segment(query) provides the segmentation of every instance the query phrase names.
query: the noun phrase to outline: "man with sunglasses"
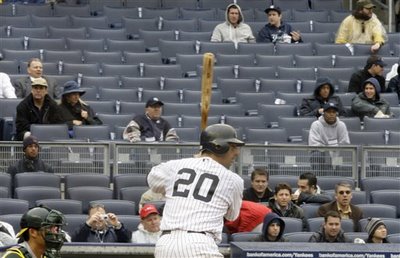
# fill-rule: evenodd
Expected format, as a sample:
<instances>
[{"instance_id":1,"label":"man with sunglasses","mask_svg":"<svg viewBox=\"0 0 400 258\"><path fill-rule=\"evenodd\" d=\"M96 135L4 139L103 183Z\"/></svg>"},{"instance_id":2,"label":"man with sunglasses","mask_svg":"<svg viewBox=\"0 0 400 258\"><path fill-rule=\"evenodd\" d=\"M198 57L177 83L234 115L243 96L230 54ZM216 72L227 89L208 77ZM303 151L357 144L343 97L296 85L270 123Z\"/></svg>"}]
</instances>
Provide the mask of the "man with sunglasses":
<instances>
[{"instance_id":1,"label":"man with sunglasses","mask_svg":"<svg viewBox=\"0 0 400 258\"><path fill-rule=\"evenodd\" d=\"M369 0L357 0L356 6L351 15L347 16L342 22L337 33L335 43L340 44L344 44L348 43L355 44L371 44L371 53L376 53L385 42L387 39L386 31L382 24L377 17L373 12L373 9L377 7Z\"/></svg>"},{"instance_id":2,"label":"man with sunglasses","mask_svg":"<svg viewBox=\"0 0 400 258\"><path fill-rule=\"evenodd\" d=\"M317 214L323 218L329 211L337 211L340 215L342 219L352 219L354 223L354 232L359 231L358 224L359 224L359 220L363 218L363 213L361 209L355 205L351 204L352 194L352 186L346 182L339 182L335 187L335 200L329 203L323 204L318 210Z\"/></svg>"}]
</instances>

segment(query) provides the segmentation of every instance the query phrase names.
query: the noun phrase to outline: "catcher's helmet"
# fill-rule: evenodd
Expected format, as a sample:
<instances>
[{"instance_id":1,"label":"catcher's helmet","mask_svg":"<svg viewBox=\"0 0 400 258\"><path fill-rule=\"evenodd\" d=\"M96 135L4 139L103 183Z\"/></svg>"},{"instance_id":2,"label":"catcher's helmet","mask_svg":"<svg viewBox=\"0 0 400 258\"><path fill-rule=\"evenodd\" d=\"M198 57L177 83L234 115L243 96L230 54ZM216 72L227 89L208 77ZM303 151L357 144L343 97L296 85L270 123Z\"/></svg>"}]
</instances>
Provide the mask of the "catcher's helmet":
<instances>
[{"instance_id":1,"label":"catcher's helmet","mask_svg":"<svg viewBox=\"0 0 400 258\"><path fill-rule=\"evenodd\" d=\"M215 154L220 155L228 152L229 148L229 143L235 144L240 146L244 146L244 142L238 139L236 131L232 126L225 124L215 124L207 127L203 130L200 137L201 151L207 150Z\"/></svg>"},{"instance_id":2,"label":"catcher's helmet","mask_svg":"<svg viewBox=\"0 0 400 258\"><path fill-rule=\"evenodd\" d=\"M40 229L44 229L44 236L46 244L46 249L55 249L59 250L63 244L64 240L64 234L61 227L65 225L65 217L61 212L44 207L35 207L26 212L21 218L20 223L20 227L21 229L17 236L18 237L25 235L25 232L30 228Z\"/></svg>"}]
</instances>

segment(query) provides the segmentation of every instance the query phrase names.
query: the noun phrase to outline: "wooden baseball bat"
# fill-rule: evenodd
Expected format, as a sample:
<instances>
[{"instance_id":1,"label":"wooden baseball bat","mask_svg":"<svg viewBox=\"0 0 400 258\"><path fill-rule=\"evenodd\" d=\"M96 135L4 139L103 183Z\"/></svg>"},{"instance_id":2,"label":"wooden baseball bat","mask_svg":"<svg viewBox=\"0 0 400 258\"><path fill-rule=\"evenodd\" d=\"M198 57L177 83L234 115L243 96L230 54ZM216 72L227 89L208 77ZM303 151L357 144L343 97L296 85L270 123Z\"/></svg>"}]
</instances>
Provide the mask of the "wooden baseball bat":
<instances>
[{"instance_id":1,"label":"wooden baseball bat","mask_svg":"<svg viewBox=\"0 0 400 258\"><path fill-rule=\"evenodd\" d=\"M213 77L214 55L211 53L205 53L203 56L203 60L202 81L202 85L201 108L201 130L204 130L207 126L208 114L211 100L212 88Z\"/></svg>"}]
</instances>

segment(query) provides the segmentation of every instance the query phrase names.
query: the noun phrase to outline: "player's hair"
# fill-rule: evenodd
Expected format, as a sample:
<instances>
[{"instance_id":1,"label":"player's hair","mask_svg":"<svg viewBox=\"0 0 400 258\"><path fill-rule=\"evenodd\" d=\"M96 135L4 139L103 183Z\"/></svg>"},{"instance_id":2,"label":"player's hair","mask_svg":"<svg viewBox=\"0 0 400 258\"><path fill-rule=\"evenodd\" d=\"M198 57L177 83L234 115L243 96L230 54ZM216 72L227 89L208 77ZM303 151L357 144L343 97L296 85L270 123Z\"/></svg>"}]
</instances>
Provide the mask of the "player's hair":
<instances>
[{"instance_id":1,"label":"player's hair","mask_svg":"<svg viewBox=\"0 0 400 258\"><path fill-rule=\"evenodd\" d=\"M292 189L290 185L288 183L284 182L282 183L280 183L275 186L275 194L279 194L277 193L281 190L285 190L285 189L289 191L290 194L292 194Z\"/></svg>"},{"instance_id":2,"label":"player's hair","mask_svg":"<svg viewBox=\"0 0 400 258\"><path fill-rule=\"evenodd\" d=\"M269 173L266 169L262 168L256 168L252 171L251 176L251 181L253 181L256 176L266 176L268 182L269 180Z\"/></svg>"},{"instance_id":3,"label":"player's hair","mask_svg":"<svg viewBox=\"0 0 400 258\"><path fill-rule=\"evenodd\" d=\"M339 212L332 210L331 210L327 212L324 217L324 222L326 223L328 219L328 217L332 217L339 218L341 221L341 217L339 213Z\"/></svg>"},{"instance_id":4,"label":"player's hair","mask_svg":"<svg viewBox=\"0 0 400 258\"><path fill-rule=\"evenodd\" d=\"M339 192L338 191L339 186L340 187L344 187L352 189L351 183L350 185L348 182L342 181L335 185L335 193Z\"/></svg>"},{"instance_id":5,"label":"player's hair","mask_svg":"<svg viewBox=\"0 0 400 258\"><path fill-rule=\"evenodd\" d=\"M317 188L317 179L315 175L316 174L314 174L310 172L307 172L302 174L299 177L300 180L308 180L308 186L311 187Z\"/></svg>"}]
</instances>

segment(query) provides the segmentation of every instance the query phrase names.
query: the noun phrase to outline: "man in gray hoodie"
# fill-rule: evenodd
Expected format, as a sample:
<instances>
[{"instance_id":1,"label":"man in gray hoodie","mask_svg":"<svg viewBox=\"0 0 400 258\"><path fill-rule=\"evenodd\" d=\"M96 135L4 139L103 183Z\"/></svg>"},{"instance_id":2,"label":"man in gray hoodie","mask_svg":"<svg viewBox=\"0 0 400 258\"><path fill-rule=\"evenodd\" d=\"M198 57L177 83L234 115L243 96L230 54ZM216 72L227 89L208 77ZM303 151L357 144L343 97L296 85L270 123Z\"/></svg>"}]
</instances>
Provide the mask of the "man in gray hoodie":
<instances>
[{"instance_id":1,"label":"man in gray hoodie","mask_svg":"<svg viewBox=\"0 0 400 258\"><path fill-rule=\"evenodd\" d=\"M319 117L318 120L313 122L310 129L308 143L311 146L337 146L345 144L350 144L348 132L345 123L341 121L337 116L339 111L338 106L334 103L328 102L323 107L323 111L322 116ZM329 160L335 156L336 156L336 152L329 152L330 155L324 155L328 152L313 151L311 155L311 165L314 170L324 170L331 169L331 163Z\"/></svg>"},{"instance_id":2,"label":"man in gray hoodie","mask_svg":"<svg viewBox=\"0 0 400 258\"><path fill-rule=\"evenodd\" d=\"M211 37L211 42L232 42L236 44L239 43L255 43L256 41L251 29L249 25L245 24L242 12L240 6L236 4L231 4L227 6L225 15L226 21L216 26Z\"/></svg>"}]
</instances>

